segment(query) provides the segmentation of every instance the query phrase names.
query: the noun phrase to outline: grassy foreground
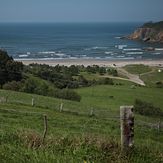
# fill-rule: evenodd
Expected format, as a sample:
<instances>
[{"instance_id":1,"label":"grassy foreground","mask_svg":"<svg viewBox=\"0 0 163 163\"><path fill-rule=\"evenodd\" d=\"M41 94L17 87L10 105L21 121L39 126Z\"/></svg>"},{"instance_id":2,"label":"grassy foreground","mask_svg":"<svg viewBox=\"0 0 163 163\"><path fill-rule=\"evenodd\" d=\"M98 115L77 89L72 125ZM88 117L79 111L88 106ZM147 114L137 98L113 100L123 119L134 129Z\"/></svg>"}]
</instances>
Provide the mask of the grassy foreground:
<instances>
[{"instance_id":1,"label":"grassy foreground","mask_svg":"<svg viewBox=\"0 0 163 163\"><path fill-rule=\"evenodd\" d=\"M104 86L94 86L87 88L83 88L75 90L82 96L81 102L74 102L66 100L61 100L53 98L17 92L0 90L0 98L8 96L8 101L7 103L2 100L0 104L0 162L64 162L127 162L125 163L134 162L143 162L154 163L163 162L163 130L159 131L152 127L148 127L141 123L142 121L147 123L154 124L159 122L159 120L163 121L163 117L149 117L137 115L135 117L135 148L126 155L120 152L120 138L119 109L120 105L133 105L135 99L139 98L145 101L151 102L162 109L163 103L162 99L163 93L160 89L156 88L139 87L133 88L131 87L132 83L124 82L124 85ZM43 115L46 114L48 118L48 132L44 143L42 143L43 127ZM89 115L92 108L94 109L95 117L90 117ZM35 107L31 106L31 98L35 98ZM63 103L63 111L60 113L59 108L61 103Z\"/></svg>"}]
</instances>

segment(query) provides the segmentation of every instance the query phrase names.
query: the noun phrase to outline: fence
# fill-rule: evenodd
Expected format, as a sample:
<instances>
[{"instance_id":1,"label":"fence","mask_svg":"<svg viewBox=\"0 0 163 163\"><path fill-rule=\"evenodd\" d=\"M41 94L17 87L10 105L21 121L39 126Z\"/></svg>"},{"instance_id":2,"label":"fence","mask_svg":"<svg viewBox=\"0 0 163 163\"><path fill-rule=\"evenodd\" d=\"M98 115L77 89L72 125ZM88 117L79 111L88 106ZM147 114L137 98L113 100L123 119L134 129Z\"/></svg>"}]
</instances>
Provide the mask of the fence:
<instances>
[{"instance_id":1,"label":"fence","mask_svg":"<svg viewBox=\"0 0 163 163\"><path fill-rule=\"evenodd\" d=\"M154 123L142 121L143 120L135 120L135 124L134 121L133 110L133 106L128 106L130 107L125 106L121 107L120 110L120 115L116 114L111 114L108 110L96 109L92 107L89 108L84 111L75 111L67 108L67 107L62 100L61 102L56 104L55 111L57 111L64 114L71 114L81 116L86 116L91 118L94 117L98 119L109 120L114 120L118 122L119 122L120 120L121 124L119 127L121 126L121 137L122 149L125 147L133 146L134 130L134 125L138 126L142 126L144 127L158 130L159 132L162 131L163 127L163 123L160 121ZM5 96L7 97L0 97L0 103L17 104L30 106L34 107L44 107L40 105L34 97L31 98L31 100L28 100L28 103L20 100L21 99L17 100L14 99L10 100L9 96ZM30 112L11 109L1 109L1 111L13 112L17 112L25 114L35 114L42 115L45 113L39 113L36 111L34 111ZM44 127L45 125L43 140L45 139L47 131L47 116L44 116ZM83 124L83 130L86 126L86 124Z\"/></svg>"}]
</instances>

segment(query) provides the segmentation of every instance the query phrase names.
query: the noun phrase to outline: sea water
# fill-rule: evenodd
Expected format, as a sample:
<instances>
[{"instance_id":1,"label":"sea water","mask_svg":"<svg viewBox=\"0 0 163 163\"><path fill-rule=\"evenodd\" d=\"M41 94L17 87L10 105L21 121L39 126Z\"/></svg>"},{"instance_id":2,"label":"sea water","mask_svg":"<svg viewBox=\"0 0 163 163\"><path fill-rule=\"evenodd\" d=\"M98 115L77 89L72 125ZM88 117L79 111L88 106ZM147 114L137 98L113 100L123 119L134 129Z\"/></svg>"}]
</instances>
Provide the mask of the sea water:
<instances>
[{"instance_id":1,"label":"sea water","mask_svg":"<svg viewBox=\"0 0 163 163\"><path fill-rule=\"evenodd\" d=\"M144 23L0 23L0 48L6 50L13 58L26 60L35 59L49 60L56 59L63 59L68 58L72 59L81 58L85 59L89 58L96 59L109 59L107 60L116 59L158 59L163 58L163 44L154 44L146 43L139 41L134 41L125 39L121 39L121 37L126 36L132 33L136 28L140 27ZM148 51L143 49L154 46L155 50L153 51Z\"/></svg>"}]
</instances>

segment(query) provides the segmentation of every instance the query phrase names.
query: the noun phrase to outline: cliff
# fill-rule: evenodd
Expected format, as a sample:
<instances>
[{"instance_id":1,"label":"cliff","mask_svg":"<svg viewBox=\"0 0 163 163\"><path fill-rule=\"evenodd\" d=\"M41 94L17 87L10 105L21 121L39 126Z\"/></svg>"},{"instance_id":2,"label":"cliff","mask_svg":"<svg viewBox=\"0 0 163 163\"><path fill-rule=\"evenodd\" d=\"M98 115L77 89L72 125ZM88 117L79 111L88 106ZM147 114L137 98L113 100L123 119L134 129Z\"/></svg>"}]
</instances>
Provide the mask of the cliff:
<instances>
[{"instance_id":1,"label":"cliff","mask_svg":"<svg viewBox=\"0 0 163 163\"><path fill-rule=\"evenodd\" d=\"M146 42L157 43L155 42L159 43L163 43L163 21L155 23L147 23L145 24L141 27L135 30L134 33L130 34L132 35L127 36L128 39L135 40L140 40Z\"/></svg>"}]
</instances>

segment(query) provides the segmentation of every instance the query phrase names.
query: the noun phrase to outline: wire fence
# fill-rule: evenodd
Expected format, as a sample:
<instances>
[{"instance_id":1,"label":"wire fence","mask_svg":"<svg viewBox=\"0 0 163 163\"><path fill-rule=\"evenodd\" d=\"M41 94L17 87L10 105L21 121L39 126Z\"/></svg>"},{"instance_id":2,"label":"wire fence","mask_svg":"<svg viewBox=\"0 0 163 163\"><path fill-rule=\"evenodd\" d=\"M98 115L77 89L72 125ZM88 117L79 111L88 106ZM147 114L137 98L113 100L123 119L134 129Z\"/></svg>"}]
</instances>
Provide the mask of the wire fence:
<instances>
[{"instance_id":1,"label":"wire fence","mask_svg":"<svg viewBox=\"0 0 163 163\"><path fill-rule=\"evenodd\" d=\"M18 104L20 105L37 107L44 108L48 109L46 108L52 109L58 112L65 114L77 115L78 116L93 117L97 119L110 121L108 120L110 120L118 122L120 121L120 115L116 113L112 113L108 110L104 110L100 108L101 109L90 107L85 108L87 109L75 111L77 110L74 109L69 109L69 108L61 99L61 102L56 102L56 101L49 105L41 105L41 101L32 97L32 98L27 99L26 101L22 100L20 100L20 97L18 97L10 98L8 94L7 96L3 97L4 96L0 96L0 103L14 104ZM160 121L162 120L156 120L152 122L148 122L141 120L139 120L135 119L135 125L140 127L152 129L157 129L155 130L162 131L163 129L163 122ZM40 111L38 112L34 110L32 111L26 111L14 109L2 109L1 107L0 111L2 112L19 113L27 115L38 115L40 116L47 113L44 111ZM87 125L86 123L90 123L88 122L90 121L86 122L82 125L84 126L88 126ZM86 127L84 127L85 130ZM121 126L116 126L119 127ZM75 105L74 107L76 107Z\"/></svg>"}]
</instances>

